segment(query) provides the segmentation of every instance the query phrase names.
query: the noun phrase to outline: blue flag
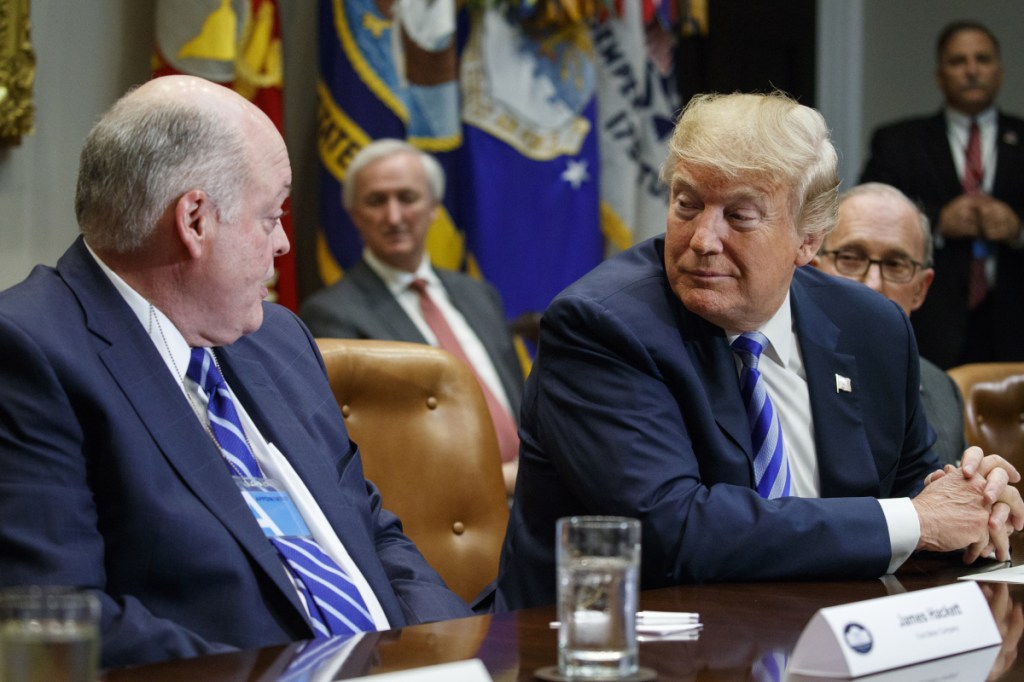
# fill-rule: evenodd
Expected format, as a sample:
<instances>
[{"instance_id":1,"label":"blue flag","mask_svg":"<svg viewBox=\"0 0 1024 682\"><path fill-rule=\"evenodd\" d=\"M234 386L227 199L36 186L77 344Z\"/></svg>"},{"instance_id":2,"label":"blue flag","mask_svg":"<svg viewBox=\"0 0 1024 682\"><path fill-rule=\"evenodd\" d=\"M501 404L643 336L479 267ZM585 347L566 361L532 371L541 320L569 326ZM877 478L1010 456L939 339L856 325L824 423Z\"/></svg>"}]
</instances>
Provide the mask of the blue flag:
<instances>
[{"instance_id":1,"label":"blue flag","mask_svg":"<svg viewBox=\"0 0 1024 682\"><path fill-rule=\"evenodd\" d=\"M396 3L390 14L384 16L375 0L320 0L319 9L318 153L320 160L320 211L321 229L318 241L318 262L322 280L328 285L339 278L343 269L357 262L362 252L362 241L341 204L341 188L350 159L370 141L386 137L404 139L437 157L448 174L452 172L461 139L455 54L456 14L454 0ZM426 244L435 265L456 269L463 263L463 241L447 210L439 210ZM452 187L446 195L457 196L458 188Z\"/></svg>"},{"instance_id":2,"label":"blue flag","mask_svg":"<svg viewBox=\"0 0 1024 682\"><path fill-rule=\"evenodd\" d=\"M583 24L547 34L529 33L497 9L475 14L461 58L460 86L463 99L464 138L461 170L469 176L460 179L473 190L466 193L463 210L468 246L484 276L501 291L509 317L531 311L543 311L558 292L598 264L604 255L599 212L599 163L596 118L596 73L589 29Z\"/></svg>"},{"instance_id":3,"label":"blue flag","mask_svg":"<svg viewBox=\"0 0 1024 682\"><path fill-rule=\"evenodd\" d=\"M319 156L321 160L319 266L324 283L334 282L361 255L362 242L340 202L340 190L350 158L371 140L387 137L404 139L438 158L448 178L443 205L427 237L427 250L434 265L468 271L494 284L502 295L508 316L544 310L555 294L600 262L604 250L599 217L599 164L596 118L596 73L589 29L583 25L547 35L528 34L498 11L475 12L461 47L454 0L413 0L393 4L386 17L372 0L320 0Z\"/></svg>"}]
</instances>

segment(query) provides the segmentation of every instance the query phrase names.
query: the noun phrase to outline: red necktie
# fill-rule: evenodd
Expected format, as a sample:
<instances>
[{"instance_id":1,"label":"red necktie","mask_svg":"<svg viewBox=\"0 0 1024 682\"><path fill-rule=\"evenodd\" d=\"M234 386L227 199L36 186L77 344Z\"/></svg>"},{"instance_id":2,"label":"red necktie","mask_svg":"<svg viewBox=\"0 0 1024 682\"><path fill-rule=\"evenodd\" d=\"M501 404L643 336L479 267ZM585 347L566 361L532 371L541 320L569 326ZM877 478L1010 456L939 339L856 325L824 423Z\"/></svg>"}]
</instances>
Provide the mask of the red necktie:
<instances>
[{"instance_id":1,"label":"red necktie","mask_svg":"<svg viewBox=\"0 0 1024 682\"><path fill-rule=\"evenodd\" d=\"M473 369L485 398L497 436L502 462L512 461L518 456L519 440L516 425L511 415L479 376L447 322L442 312L428 294L426 280L416 279L408 286L419 295L421 314L437 338L440 347L449 352Z\"/></svg>"},{"instance_id":2,"label":"red necktie","mask_svg":"<svg viewBox=\"0 0 1024 682\"><path fill-rule=\"evenodd\" d=\"M970 128L968 142L965 152L965 161L962 185L964 192L969 194L980 192L984 173L981 155L980 132L977 122L972 120Z\"/></svg>"},{"instance_id":3,"label":"red necktie","mask_svg":"<svg viewBox=\"0 0 1024 682\"><path fill-rule=\"evenodd\" d=\"M964 171L962 181L962 187L965 193L970 194L982 192L982 182L984 173L981 156L980 132L977 122L972 119L965 155ZM986 250L984 242L973 244L974 255L970 265L968 284L968 309L973 310L983 301L987 293L988 284L985 272L986 256Z\"/></svg>"}]
</instances>

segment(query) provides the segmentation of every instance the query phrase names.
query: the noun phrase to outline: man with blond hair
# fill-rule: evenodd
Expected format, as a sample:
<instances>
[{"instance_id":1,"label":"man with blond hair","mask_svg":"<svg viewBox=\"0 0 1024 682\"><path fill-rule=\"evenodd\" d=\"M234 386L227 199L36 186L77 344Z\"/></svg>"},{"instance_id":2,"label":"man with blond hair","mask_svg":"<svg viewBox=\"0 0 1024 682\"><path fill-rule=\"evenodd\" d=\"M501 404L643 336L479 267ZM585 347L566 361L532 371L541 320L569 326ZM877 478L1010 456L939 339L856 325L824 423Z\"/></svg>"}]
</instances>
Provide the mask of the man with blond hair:
<instances>
[{"instance_id":1,"label":"man with blond hair","mask_svg":"<svg viewBox=\"0 0 1024 682\"><path fill-rule=\"evenodd\" d=\"M672 136L663 175L671 196L665 233L606 261L558 296L545 313L538 356L524 393L519 479L500 566L497 605L501 610L551 602L555 599L555 520L580 513L638 517L642 525L642 588L687 582L877 577L895 570L915 550L962 551L966 563L993 552L1007 559L1009 533L1024 526L1024 504L1013 485L1021 476L1002 458L969 447L959 469L940 470L920 401L916 343L906 315L865 287L806 268L836 219L837 158L821 115L781 95L698 95L685 109Z\"/></svg>"}]
</instances>

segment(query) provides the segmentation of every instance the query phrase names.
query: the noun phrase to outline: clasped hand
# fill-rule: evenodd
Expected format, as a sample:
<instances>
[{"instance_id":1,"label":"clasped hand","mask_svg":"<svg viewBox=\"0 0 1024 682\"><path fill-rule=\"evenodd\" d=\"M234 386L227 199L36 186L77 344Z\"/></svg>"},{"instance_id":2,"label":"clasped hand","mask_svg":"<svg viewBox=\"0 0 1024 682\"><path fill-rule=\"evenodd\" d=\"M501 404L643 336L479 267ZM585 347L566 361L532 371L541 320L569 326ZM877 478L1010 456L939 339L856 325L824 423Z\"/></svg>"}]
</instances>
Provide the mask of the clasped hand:
<instances>
[{"instance_id":1,"label":"clasped hand","mask_svg":"<svg viewBox=\"0 0 1024 682\"><path fill-rule=\"evenodd\" d=\"M981 238L995 242L1016 243L1021 225L1020 219L1008 204L983 193L962 194L944 206L939 215L939 232L947 239Z\"/></svg>"},{"instance_id":2,"label":"clasped hand","mask_svg":"<svg viewBox=\"0 0 1024 682\"><path fill-rule=\"evenodd\" d=\"M998 455L985 455L980 448L973 446L965 451L959 468L950 465L929 475L925 480L925 488L913 501L920 520L921 532L918 548L936 551L949 551L964 549L964 563L972 563L980 557L994 554L1002 562L1010 559L1009 535L1024 528L1024 501L1014 484L1020 482L1021 476L1014 466Z\"/></svg>"}]
</instances>

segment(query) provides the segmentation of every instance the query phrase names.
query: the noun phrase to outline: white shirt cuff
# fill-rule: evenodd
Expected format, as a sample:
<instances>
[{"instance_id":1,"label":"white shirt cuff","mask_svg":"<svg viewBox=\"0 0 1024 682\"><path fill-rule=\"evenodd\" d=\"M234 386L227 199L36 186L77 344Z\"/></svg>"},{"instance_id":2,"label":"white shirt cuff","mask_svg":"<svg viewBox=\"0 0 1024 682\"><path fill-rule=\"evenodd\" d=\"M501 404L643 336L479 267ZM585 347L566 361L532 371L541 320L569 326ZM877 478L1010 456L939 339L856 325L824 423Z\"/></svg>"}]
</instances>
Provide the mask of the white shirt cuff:
<instances>
[{"instance_id":1,"label":"white shirt cuff","mask_svg":"<svg viewBox=\"0 0 1024 682\"><path fill-rule=\"evenodd\" d=\"M891 560L886 573L894 573L910 556L916 548L920 537L920 521L910 498L877 499L886 520L891 548Z\"/></svg>"}]
</instances>

